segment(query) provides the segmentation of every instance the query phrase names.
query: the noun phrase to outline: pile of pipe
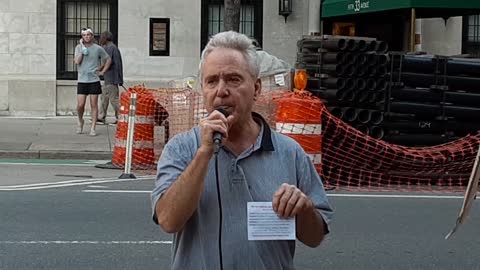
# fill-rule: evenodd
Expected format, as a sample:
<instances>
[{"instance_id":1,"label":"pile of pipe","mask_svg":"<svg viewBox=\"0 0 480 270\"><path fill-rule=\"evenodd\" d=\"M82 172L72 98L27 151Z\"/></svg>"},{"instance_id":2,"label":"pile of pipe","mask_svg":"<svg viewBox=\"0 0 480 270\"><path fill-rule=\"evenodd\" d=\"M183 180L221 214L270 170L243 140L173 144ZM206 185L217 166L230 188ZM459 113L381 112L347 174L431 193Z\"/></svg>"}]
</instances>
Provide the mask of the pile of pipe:
<instances>
[{"instance_id":1,"label":"pile of pipe","mask_svg":"<svg viewBox=\"0 0 480 270\"><path fill-rule=\"evenodd\" d=\"M383 125L385 133L385 140L389 142L409 146L424 146L441 144L471 134L477 134L480 128L480 59L455 58L433 55L406 55L402 53L394 53L390 54L391 62L391 86L387 90L387 101L385 105L385 111Z\"/></svg>"},{"instance_id":2,"label":"pile of pipe","mask_svg":"<svg viewBox=\"0 0 480 270\"><path fill-rule=\"evenodd\" d=\"M306 70L309 78L306 89L322 100L332 114L364 133L374 138L381 139L385 134L382 126L384 106L389 77L388 72L389 65L388 46L386 42L370 38L333 36L306 36L297 42L297 55L296 68L301 68Z\"/></svg>"}]
</instances>

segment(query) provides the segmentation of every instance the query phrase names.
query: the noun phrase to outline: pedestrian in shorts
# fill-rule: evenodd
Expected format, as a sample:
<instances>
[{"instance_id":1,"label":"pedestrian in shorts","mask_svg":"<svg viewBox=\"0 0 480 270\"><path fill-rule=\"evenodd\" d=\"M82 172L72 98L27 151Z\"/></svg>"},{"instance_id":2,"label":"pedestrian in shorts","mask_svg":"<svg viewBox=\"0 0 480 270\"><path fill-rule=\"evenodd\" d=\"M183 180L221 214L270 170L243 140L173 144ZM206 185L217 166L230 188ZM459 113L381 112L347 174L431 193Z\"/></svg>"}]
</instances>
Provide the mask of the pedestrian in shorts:
<instances>
[{"instance_id":1,"label":"pedestrian in shorts","mask_svg":"<svg viewBox=\"0 0 480 270\"><path fill-rule=\"evenodd\" d=\"M87 96L90 96L90 103L92 124L89 136L96 136L96 131L95 131L98 112L98 95L102 93L100 82L100 76L103 76L109 68L111 64L111 59L107 52L100 46L94 43L94 33L92 29L88 28L83 28L81 32L82 37L75 49L74 63L77 65L78 73L77 102L77 109L78 119L76 131L77 135L83 133L84 122L83 118Z\"/></svg>"}]
</instances>

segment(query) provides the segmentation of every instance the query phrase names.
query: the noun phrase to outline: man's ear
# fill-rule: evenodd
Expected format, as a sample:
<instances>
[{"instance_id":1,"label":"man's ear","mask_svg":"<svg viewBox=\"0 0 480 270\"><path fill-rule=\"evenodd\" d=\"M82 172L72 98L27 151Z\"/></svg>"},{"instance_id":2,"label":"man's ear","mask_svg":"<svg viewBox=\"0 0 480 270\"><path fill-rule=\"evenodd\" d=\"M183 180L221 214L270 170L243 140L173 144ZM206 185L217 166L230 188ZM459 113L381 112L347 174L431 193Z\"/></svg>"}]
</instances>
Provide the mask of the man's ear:
<instances>
[{"instance_id":1,"label":"man's ear","mask_svg":"<svg viewBox=\"0 0 480 270\"><path fill-rule=\"evenodd\" d=\"M255 80L255 85L254 100L256 101L260 95L261 93L262 87L262 83L260 78L257 78L256 82Z\"/></svg>"}]
</instances>

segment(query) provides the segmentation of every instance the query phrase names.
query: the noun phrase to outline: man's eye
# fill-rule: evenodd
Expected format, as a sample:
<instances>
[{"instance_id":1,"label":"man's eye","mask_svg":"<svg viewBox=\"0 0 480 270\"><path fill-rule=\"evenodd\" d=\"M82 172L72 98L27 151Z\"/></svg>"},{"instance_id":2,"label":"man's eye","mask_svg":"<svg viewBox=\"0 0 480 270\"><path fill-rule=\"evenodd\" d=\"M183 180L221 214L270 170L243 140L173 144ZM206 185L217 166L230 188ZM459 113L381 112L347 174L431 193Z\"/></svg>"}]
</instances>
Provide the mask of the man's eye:
<instances>
[{"instance_id":1,"label":"man's eye","mask_svg":"<svg viewBox=\"0 0 480 270\"><path fill-rule=\"evenodd\" d=\"M237 83L235 82L240 82L241 81L239 77L232 77L228 79L230 80L228 81L232 82Z\"/></svg>"},{"instance_id":2,"label":"man's eye","mask_svg":"<svg viewBox=\"0 0 480 270\"><path fill-rule=\"evenodd\" d=\"M206 83L208 86L212 86L216 84L216 80L207 80Z\"/></svg>"}]
</instances>

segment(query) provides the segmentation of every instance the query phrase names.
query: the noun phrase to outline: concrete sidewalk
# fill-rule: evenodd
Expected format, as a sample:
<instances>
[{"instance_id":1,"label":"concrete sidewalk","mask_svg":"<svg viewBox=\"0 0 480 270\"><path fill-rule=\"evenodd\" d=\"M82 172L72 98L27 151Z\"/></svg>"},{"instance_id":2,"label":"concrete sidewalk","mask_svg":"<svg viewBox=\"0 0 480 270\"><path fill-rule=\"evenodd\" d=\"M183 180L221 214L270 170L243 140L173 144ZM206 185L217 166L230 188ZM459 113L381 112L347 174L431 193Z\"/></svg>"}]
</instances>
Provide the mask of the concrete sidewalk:
<instances>
[{"instance_id":1,"label":"concrete sidewalk","mask_svg":"<svg viewBox=\"0 0 480 270\"><path fill-rule=\"evenodd\" d=\"M33 118L0 117L0 158L37 159L71 159L94 160L111 160L116 129L116 125L96 125L97 136L89 136L91 122L89 117L85 118L84 134L75 134L77 118L73 117ZM115 119L111 118L106 120L111 122Z\"/></svg>"}]
</instances>

